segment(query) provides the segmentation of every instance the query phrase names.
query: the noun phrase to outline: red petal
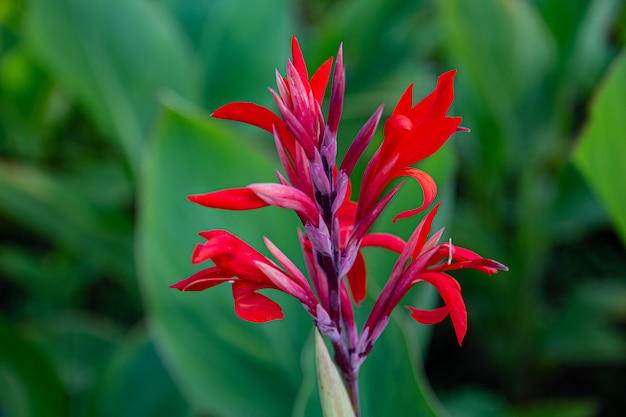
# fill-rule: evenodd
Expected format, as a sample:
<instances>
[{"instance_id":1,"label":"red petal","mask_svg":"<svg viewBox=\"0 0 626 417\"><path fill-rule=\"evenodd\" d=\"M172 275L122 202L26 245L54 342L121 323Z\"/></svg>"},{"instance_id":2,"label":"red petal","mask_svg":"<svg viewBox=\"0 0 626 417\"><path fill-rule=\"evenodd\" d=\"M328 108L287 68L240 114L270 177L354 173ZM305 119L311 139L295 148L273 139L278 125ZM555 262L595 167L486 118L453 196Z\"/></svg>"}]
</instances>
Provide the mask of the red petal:
<instances>
[{"instance_id":1,"label":"red petal","mask_svg":"<svg viewBox=\"0 0 626 417\"><path fill-rule=\"evenodd\" d=\"M412 107L412 102L414 83L410 84L401 97L398 102L391 115L402 114L407 114L411 111Z\"/></svg>"},{"instance_id":2,"label":"red petal","mask_svg":"<svg viewBox=\"0 0 626 417\"><path fill-rule=\"evenodd\" d=\"M212 117L222 119L238 121L256 126L271 133L273 131L272 126L277 125L283 125L282 120L273 112L267 108L251 102L233 102L220 107L211 114Z\"/></svg>"},{"instance_id":3,"label":"red petal","mask_svg":"<svg viewBox=\"0 0 626 417\"><path fill-rule=\"evenodd\" d=\"M285 185L270 183L259 183L257 184L252 184L248 186L256 195L268 204L274 206L294 210L304 218L317 227L319 223L319 213L316 205L308 196L301 191L293 187Z\"/></svg>"},{"instance_id":4,"label":"red petal","mask_svg":"<svg viewBox=\"0 0 626 417\"><path fill-rule=\"evenodd\" d=\"M384 156L380 156L382 160L390 159L396 155L400 155L395 165L399 169L416 163L426 158L434 153L444 145L451 135L455 133L462 120L460 117L445 117L443 118L431 119L414 128L409 131L400 132L402 138L385 137L385 141L389 143L398 143L394 148L384 147Z\"/></svg>"},{"instance_id":5,"label":"red petal","mask_svg":"<svg viewBox=\"0 0 626 417\"><path fill-rule=\"evenodd\" d=\"M260 289L267 288L261 285L252 285L246 282L238 281L232 284L232 289L235 305L235 311L238 317L245 320L257 323L261 323L276 320L282 319L284 315L280 306L269 298L255 292Z\"/></svg>"},{"instance_id":6,"label":"red petal","mask_svg":"<svg viewBox=\"0 0 626 417\"><path fill-rule=\"evenodd\" d=\"M451 265L464 265L461 267L476 269L489 274L497 272L497 270L508 271L508 267L501 263L490 259L485 259L478 254L468 249L462 247L454 246L453 249L453 261L461 261Z\"/></svg>"},{"instance_id":7,"label":"red petal","mask_svg":"<svg viewBox=\"0 0 626 417\"><path fill-rule=\"evenodd\" d=\"M356 304L359 305L366 298L366 277L367 275L365 261L363 256L360 251L357 254L355 261L347 276L353 298Z\"/></svg>"},{"instance_id":8,"label":"red petal","mask_svg":"<svg viewBox=\"0 0 626 417\"><path fill-rule=\"evenodd\" d=\"M347 175L351 174L357 162L369 144L374 135L383 111L383 105L381 105L373 114L364 125L357 134L349 149L346 153L339 169L345 171Z\"/></svg>"},{"instance_id":9,"label":"red petal","mask_svg":"<svg viewBox=\"0 0 626 417\"><path fill-rule=\"evenodd\" d=\"M439 203L423 218L414 233L418 234L415 246L413 249L412 257L415 258L423 252L424 246L427 242L428 236L432 227L432 223L437 213L441 203Z\"/></svg>"},{"instance_id":10,"label":"red petal","mask_svg":"<svg viewBox=\"0 0 626 417\"><path fill-rule=\"evenodd\" d=\"M393 138L404 133L405 132L411 130L413 127L413 123L410 118L402 114L392 115L392 116L386 120L384 127L384 137L388 140L390 140L386 138Z\"/></svg>"},{"instance_id":11,"label":"red petal","mask_svg":"<svg viewBox=\"0 0 626 417\"><path fill-rule=\"evenodd\" d=\"M290 278L294 281L304 290L311 296L311 300L315 299L309 284L305 276L295 264L272 242L266 237L264 237L264 241L267 247L270 252L287 271L291 276Z\"/></svg>"},{"instance_id":12,"label":"red petal","mask_svg":"<svg viewBox=\"0 0 626 417\"><path fill-rule=\"evenodd\" d=\"M317 102L321 104L324 98L326 88L329 80L330 72L332 65L333 58L331 57L324 62L312 76L310 82L311 88L313 95Z\"/></svg>"},{"instance_id":13,"label":"red petal","mask_svg":"<svg viewBox=\"0 0 626 417\"><path fill-rule=\"evenodd\" d=\"M449 312L448 308L445 306L432 310L426 310L416 309L407 305L406 308L410 310L412 318L420 323L425 324L437 324L445 319Z\"/></svg>"},{"instance_id":14,"label":"red petal","mask_svg":"<svg viewBox=\"0 0 626 417\"><path fill-rule=\"evenodd\" d=\"M442 74L438 78L437 85L434 91L418 103L408 114L415 124L428 118L436 118L445 116L449 109L454 99L454 93L453 84L456 70L452 70Z\"/></svg>"},{"instance_id":15,"label":"red petal","mask_svg":"<svg viewBox=\"0 0 626 417\"><path fill-rule=\"evenodd\" d=\"M186 197L191 201L206 207L233 210L247 210L267 207L269 204L255 194L250 188L245 187L243 188L234 188L203 194L191 195Z\"/></svg>"},{"instance_id":16,"label":"red petal","mask_svg":"<svg viewBox=\"0 0 626 417\"><path fill-rule=\"evenodd\" d=\"M272 262L246 243L229 232L222 230L212 230L199 233L201 236L207 239L206 243L197 245L192 256L192 262L196 264L210 259L226 274L238 277L245 280L265 283L269 283L268 278L259 269L255 262L260 262L272 265Z\"/></svg>"},{"instance_id":17,"label":"red petal","mask_svg":"<svg viewBox=\"0 0 626 417\"><path fill-rule=\"evenodd\" d=\"M467 311L461 293L460 286L456 280L447 274L431 272L424 272L418 276L417 281L422 280L429 283L435 287L444 301L448 309L455 331L460 346L467 330Z\"/></svg>"},{"instance_id":18,"label":"red petal","mask_svg":"<svg viewBox=\"0 0 626 417\"><path fill-rule=\"evenodd\" d=\"M295 35L292 35L292 54L293 64L297 70L298 74L299 74L302 81L305 85L308 83L308 73L302 52L298 41Z\"/></svg>"},{"instance_id":19,"label":"red petal","mask_svg":"<svg viewBox=\"0 0 626 417\"><path fill-rule=\"evenodd\" d=\"M423 171L415 168L408 167L398 172L398 176L408 176L413 178L419 182L423 192L424 198L422 205L414 209L402 212L393 218L392 222L396 222L397 220L410 217L420 212L429 205L431 204L436 196L437 190L436 182L434 180L430 175Z\"/></svg>"},{"instance_id":20,"label":"red petal","mask_svg":"<svg viewBox=\"0 0 626 417\"><path fill-rule=\"evenodd\" d=\"M220 284L224 282L232 280L232 275L227 274L218 267L214 266L199 271L188 278L171 285L170 288L175 288L181 291L201 291Z\"/></svg>"},{"instance_id":21,"label":"red petal","mask_svg":"<svg viewBox=\"0 0 626 417\"><path fill-rule=\"evenodd\" d=\"M371 233L364 236L361 243L361 247L377 247L384 248L396 253L401 253L406 246L406 242L402 239L392 234L384 233Z\"/></svg>"}]
</instances>

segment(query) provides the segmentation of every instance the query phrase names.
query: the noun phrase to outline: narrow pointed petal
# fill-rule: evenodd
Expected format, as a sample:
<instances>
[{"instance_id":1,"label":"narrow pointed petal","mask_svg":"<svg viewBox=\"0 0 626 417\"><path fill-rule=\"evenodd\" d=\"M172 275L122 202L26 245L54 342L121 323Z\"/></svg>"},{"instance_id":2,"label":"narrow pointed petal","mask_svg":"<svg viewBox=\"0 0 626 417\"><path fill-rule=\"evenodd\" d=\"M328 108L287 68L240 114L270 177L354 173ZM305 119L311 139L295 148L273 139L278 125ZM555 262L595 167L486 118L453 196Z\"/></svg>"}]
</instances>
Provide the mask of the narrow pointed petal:
<instances>
[{"instance_id":1,"label":"narrow pointed petal","mask_svg":"<svg viewBox=\"0 0 626 417\"><path fill-rule=\"evenodd\" d=\"M329 308L328 295L328 283L325 278L325 276L314 259L311 244L304 233L298 230L298 238L302 250L306 268L312 284L323 308L327 310Z\"/></svg>"},{"instance_id":2,"label":"narrow pointed petal","mask_svg":"<svg viewBox=\"0 0 626 417\"><path fill-rule=\"evenodd\" d=\"M268 183L249 184L248 188L252 189L257 196L270 205L287 209L293 209L316 227L319 223L319 214L315 203L305 194L296 188L280 184Z\"/></svg>"},{"instance_id":3,"label":"narrow pointed petal","mask_svg":"<svg viewBox=\"0 0 626 417\"><path fill-rule=\"evenodd\" d=\"M313 306L312 301L302 287L301 287L284 272L274 267L264 263L256 262L257 267L258 267L278 289L296 298L306 305Z\"/></svg>"},{"instance_id":4,"label":"narrow pointed petal","mask_svg":"<svg viewBox=\"0 0 626 417\"><path fill-rule=\"evenodd\" d=\"M241 188L234 188L203 194L191 195L186 198L191 201L206 207L233 210L247 210L256 209L269 206L269 204L255 194L253 190L247 187Z\"/></svg>"},{"instance_id":5,"label":"narrow pointed petal","mask_svg":"<svg viewBox=\"0 0 626 417\"><path fill-rule=\"evenodd\" d=\"M374 113L361 129L356 136L345 156L339 169L345 171L349 175L351 174L358 160L365 150L371 141L377 128L384 107L382 104Z\"/></svg>"},{"instance_id":6,"label":"narrow pointed petal","mask_svg":"<svg viewBox=\"0 0 626 417\"><path fill-rule=\"evenodd\" d=\"M314 156L314 152L315 144L309 133L298 119L285 104L275 91L270 89L270 92L273 96L276 104L281 114L283 120L284 126L286 126L289 133L288 134L295 138L305 151L308 158L312 160Z\"/></svg>"},{"instance_id":7,"label":"narrow pointed petal","mask_svg":"<svg viewBox=\"0 0 626 417\"><path fill-rule=\"evenodd\" d=\"M353 306L350 300L350 298L345 281L341 281L341 294L342 320L344 324L349 342L349 346L356 346L358 339L358 332L357 332Z\"/></svg>"},{"instance_id":8,"label":"narrow pointed petal","mask_svg":"<svg viewBox=\"0 0 626 417\"><path fill-rule=\"evenodd\" d=\"M439 323L445 319L449 313L449 309L445 306L440 307L436 309L430 310L426 310L416 309L407 305L406 308L410 310L412 318L418 322L424 324L430 325Z\"/></svg>"},{"instance_id":9,"label":"narrow pointed petal","mask_svg":"<svg viewBox=\"0 0 626 417\"><path fill-rule=\"evenodd\" d=\"M441 270L445 271L461 269L472 269L491 275L498 272L500 270L504 271L508 271L508 267L496 261L488 259L480 258L482 259L477 259L460 262L456 262L448 265L447 264L442 266Z\"/></svg>"},{"instance_id":10,"label":"narrow pointed petal","mask_svg":"<svg viewBox=\"0 0 626 417\"><path fill-rule=\"evenodd\" d=\"M309 294L314 299L310 286L305 276L295 264L268 238L264 237L264 241L267 247L270 252L278 261L292 276L299 286L306 290Z\"/></svg>"},{"instance_id":11,"label":"narrow pointed petal","mask_svg":"<svg viewBox=\"0 0 626 417\"><path fill-rule=\"evenodd\" d=\"M247 282L238 281L232 284L232 291L235 304L235 313L242 319L257 323L262 323L270 321L283 319L284 315L280 306L269 298L256 292L256 291L267 287L260 285L254 285Z\"/></svg>"},{"instance_id":12,"label":"narrow pointed petal","mask_svg":"<svg viewBox=\"0 0 626 417\"><path fill-rule=\"evenodd\" d=\"M432 227L432 224L440 206L441 206L441 203L438 203L422 220L414 232L417 236L417 241L416 239L415 245L412 249L412 257L415 258L423 254L425 250L425 245L428 239L428 236Z\"/></svg>"},{"instance_id":13,"label":"narrow pointed petal","mask_svg":"<svg viewBox=\"0 0 626 417\"><path fill-rule=\"evenodd\" d=\"M293 63L299 75L303 82L308 82L308 73L306 65L301 48L297 39L295 35L292 35L292 55Z\"/></svg>"},{"instance_id":14,"label":"narrow pointed petal","mask_svg":"<svg viewBox=\"0 0 626 417\"><path fill-rule=\"evenodd\" d=\"M401 183L396 186L377 202L375 206L360 220L352 235L351 240L358 240L360 241L367 232L378 218L384 209L391 200L397 193L403 184Z\"/></svg>"},{"instance_id":15,"label":"narrow pointed petal","mask_svg":"<svg viewBox=\"0 0 626 417\"><path fill-rule=\"evenodd\" d=\"M468 249L462 247L451 245L451 243L444 243L441 248L451 253L451 261L455 261L443 264L436 269L443 271L461 269L474 269L489 275L496 273L500 270L504 271L508 271L508 267L499 262L481 257L480 255Z\"/></svg>"},{"instance_id":16,"label":"narrow pointed petal","mask_svg":"<svg viewBox=\"0 0 626 417\"><path fill-rule=\"evenodd\" d=\"M333 75L333 79L328 115L328 125L331 131L336 135L337 133L343 107L345 88L345 68L343 62L343 51L342 44L339 49Z\"/></svg>"}]
</instances>

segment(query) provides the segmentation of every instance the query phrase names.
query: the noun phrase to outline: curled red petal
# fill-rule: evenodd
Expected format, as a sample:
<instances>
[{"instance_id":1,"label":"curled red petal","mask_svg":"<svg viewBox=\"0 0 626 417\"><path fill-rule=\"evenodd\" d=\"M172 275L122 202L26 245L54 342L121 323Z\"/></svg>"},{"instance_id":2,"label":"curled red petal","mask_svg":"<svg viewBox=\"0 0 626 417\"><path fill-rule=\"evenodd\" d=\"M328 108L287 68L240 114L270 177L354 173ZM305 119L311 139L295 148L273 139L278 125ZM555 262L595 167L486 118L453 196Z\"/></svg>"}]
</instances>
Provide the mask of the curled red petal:
<instances>
[{"instance_id":1,"label":"curled red petal","mask_svg":"<svg viewBox=\"0 0 626 417\"><path fill-rule=\"evenodd\" d=\"M398 176L407 176L413 178L418 181L422 189L424 198L422 205L416 208L402 212L394 217L392 222L396 222L397 220L410 217L420 212L434 201L437 191L437 187L436 183L432 177L424 171L414 168L408 167L398 172Z\"/></svg>"},{"instance_id":2,"label":"curled red petal","mask_svg":"<svg viewBox=\"0 0 626 417\"><path fill-rule=\"evenodd\" d=\"M436 288L448 309L458 341L460 346L467 330L467 311L461 293L460 286L456 280L449 275L444 273L428 272L422 272L414 282L423 281L428 282Z\"/></svg>"},{"instance_id":3,"label":"curled red petal","mask_svg":"<svg viewBox=\"0 0 626 417\"><path fill-rule=\"evenodd\" d=\"M234 188L223 190L202 194L191 195L186 198L191 201L206 207L233 210L247 210L267 207L269 204L258 196L254 191L247 187L241 188Z\"/></svg>"},{"instance_id":4,"label":"curled red petal","mask_svg":"<svg viewBox=\"0 0 626 417\"><path fill-rule=\"evenodd\" d=\"M242 319L257 323L262 323L274 320L281 320L284 316L281 307L275 302L263 295L255 292L259 290L268 287L261 285L257 285L242 281L238 281L232 284L232 289L235 306L235 313Z\"/></svg>"},{"instance_id":5,"label":"curled red petal","mask_svg":"<svg viewBox=\"0 0 626 417\"><path fill-rule=\"evenodd\" d=\"M395 235L387 233L371 233L364 236L361 243L361 247L377 247L384 248L392 252L401 253L404 249L406 245L405 241L399 237Z\"/></svg>"},{"instance_id":6,"label":"curled red petal","mask_svg":"<svg viewBox=\"0 0 626 417\"><path fill-rule=\"evenodd\" d=\"M431 310L414 309L413 307L407 306L405 307L411 311L411 317L418 322L424 324L436 324L442 321L446 318L449 313L448 307L444 306Z\"/></svg>"}]
</instances>

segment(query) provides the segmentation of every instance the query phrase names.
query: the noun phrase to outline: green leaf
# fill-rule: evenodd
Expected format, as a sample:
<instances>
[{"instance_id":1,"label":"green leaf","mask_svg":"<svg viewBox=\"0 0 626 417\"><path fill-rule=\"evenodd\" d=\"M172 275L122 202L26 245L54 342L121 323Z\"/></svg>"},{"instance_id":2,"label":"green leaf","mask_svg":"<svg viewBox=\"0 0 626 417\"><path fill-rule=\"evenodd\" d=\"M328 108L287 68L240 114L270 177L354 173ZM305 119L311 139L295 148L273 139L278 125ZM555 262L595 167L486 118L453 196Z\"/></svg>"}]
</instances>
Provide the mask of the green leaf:
<instances>
[{"instance_id":1,"label":"green leaf","mask_svg":"<svg viewBox=\"0 0 626 417\"><path fill-rule=\"evenodd\" d=\"M393 315L388 325L374 347L370 355L364 363L361 372L361 399L364 416L397 415L416 417L444 417L448 415L433 392L424 373L422 360L424 353L420 351L418 336L420 325L412 320L404 309L399 309ZM429 307L419 304L420 308Z\"/></svg>"},{"instance_id":2,"label":"green leaf","mask_svg":"<svg viewBox=\"0 0 626 417\"><path fill-rule=\"evenodd\" d=\"M532 404L521 407L517 407L508 413L508 417L590 417L597 416L599 412L599 407L596 401L583 398L570 399L548 400L540 403Z\"/></svg>"},{"instance_id":3,"label":"green leaf","mask_svg":"<svg viewBox=\"0 0 626 417\"><path fill-rule=\"evenodd\" d=\"M40 236L44 236L63 247L68 248L80 258L88 260L101 268L120 277L132 292L135 288L130 278L134 277L132 254L132 228L124 214L118 212L119 207L106 207L111 203L98 201L104 195L112 195L106 190L110 185L116 183L116 178L112 175L107 176L108 184L101 187L95 181L81 182L81 178L85 177L89 178L89 173L85 170L76 178L66 177L32 167L0 162L0 210L13 220ZM110 170L99 171L110 174ZM85 188L90 183L91 188Z\"/></svg>"},{"instance_id":4,"label":"green leaf","mask_svg":"<svg viewBox=\"0 0 626 417\"><path fill-rule=\"evenodd\" d=\"M107 367L101 385L96 394L95 406L98 417L150 417L189 416L191 411L189 407L167 373L153 345L147 337L146 330L142 327L132 333L122 345L117 349Z\"/></svg>"},{"instance_id":5,"label":"green leaf","mask_svg":"<svg viewBox=\"0 0 626 417\"><path fill-rule=\"evenodd\" d=\"M192 204L186 199L186 195L271 180L276 166L261 146L242 145L235 134L219 129L227 122L214 120L172 95L164 98L164 111L151 139L140 183L139 207L138 264L146 305L151 317L151 331L183 393L193 405L208 412L225 416L265 416L290 415L301 382L300 351L311 326L310 318L296 301L277 292L268 293L285 309L285 320L257 325L240 320L234 315L232 295L227 284L199 293L181 293L168 287L199 269L192 266L189 258L195 244L202 240L196 236L199 231L220 228L227 229L266 254L261 238L264 234L293 259L300 260L296 233L297 217L291 212L270 208L253 211L237 212L209 209ZM261 131L258 138L271 147L272 136Z\"/></svg>"},{"instance_id":6,"label":"green leaf","mask_svg":"<svg viewBox=\"0 0 626 417\"><path fill-rule=\"evenodd\" d=\"M524 118L520 115L530 112L528 119L534 119L538 106L525 105L530 100L538 101L533 95L541 91L542 84L555 62L555 51L553 39L531 2L515 0L478 0L474 1L452 0L437 2L440 18L446 34L444 41L449 60L458 70L458 84L457 92L459 107L463 109L463 116L468 118L470 126L482 143L482 158L480 162L482 166L499 168L504 164L505 150L516 144L520 150L527 151L529 144L528 130L524 125ZM517 163L517 159L511 158L512 163ZM486 181L483 176L479 181Z\"/></svg>"},{"instance_id":7,"label":"green leaf","mask_svg":"<svg viewBox=\"0 0 626 417\"><path fill-rule=\"evenodd\" d=\"M286 0L266 0L262 2L254 0L217 0L201 2L194 0L161 0L174 15L194 48L193 77L198 83L197 90L201 96L199 103L211 109L233 100L244 101L253 101L264 105L272 103L266 87L275 84L274 68L283 69L290 50L291 34L297 31L293 2Z\"/></svg>"},{"instance_id":8,"label":"green leaf","mask_svg":"<svg viewBox=\"0 0 626 417\"><path fill-rule=\"evenodd\" d=\"M318 385L324 417L354 417L355 414L346 390L342 380L333 361L330 356L324 340L317 330L315 336L317 375Z\"/></svg>"},{"instance_id":9,"label":"green leaf","mask_svg":"<svg viewBox=\"0 0 626 417\"><path fill-rule=\"evenodd\" d=\"M89 316L84 313L57 313L46 316L32 324L32 338L48 355L65 387L67 399L75 415L91 415L90 411L94 397L96 387L109 361L111 354L117 349L122 330L117 324L107 318Z\"/></svg>"},{"instance_id":10,"label":"green leaf","mask_svg":"<svg viewBox=\"0 0 626 417\"><path fill-rule=\"evenodd\" d=\"M477 387L464 387L443 396L442 400L449 411L451 416L460 417L498 417L507 416L506 411L506 405L505 401L494 393Z\"/></svg>"},{"instance_id":11,"label":"green leaf","mask_svg":"<svg viewBox=\"0 0 626 417\"><path fill-rule=\"evenodd\" d=\"M626 52L623 51L615 60L604 82L598 91L591 108L589 121L585 127L574 155L576 165L597 195L604 204L622 240L626 245L626 201L623 197L623 185L626 181L626 166L623 162L626 157L626 121L623 116L626 111L626 97L623 93L626 88Z\"/></svg>"},{"instance_id":12,"label":"green leaf","mask_svg":"<svg viewBox=\"0 0 626 417\"><path fill-rule=\"evenodd\" d=\"M35 344L26 339L0 317L0 414L18 417L35 417L40 416L59 417L68 415L65 403L65 393L60 383L59 378L45 353Z\"/></svg>"},{"instance_id":13,"label":"green leaf","mask_svg":"<svg viewBox=\"0 0 626 417\"><path fill-rule=\"evenodd\" d=\"M558 47L560 58L556 64L560 66L557 87L561 89L570 89L569 93L580 95L583 91L585 95L597 82L612 55L612 45L607 40L606 34L611 31L619 17L623 4L621 0L608 0L600 2L591 2L584 0L577 0L569 2L568 7L564 8L559 0L547 0L538 4L546 22L550 28ZM572 99L568 94L568 100Z\"/></svg>"},{"instance_id":14,"label":"green leaf","mask_svg":"<svg viewBox=\"0 0 626 417\"><path fill-rule=\"evenodd\" d=\"M59 80L77 96L104 134L117 140L124 151L132 167L138 163L145 136L157 109L156 94L162 88L171 88L183 94L191 92L190 63L190 52L184 38L173 23L170 16L153 2L145 0L92 0L87 2L80 0L60 0L53 2L45 0L30 1L26 33L27 38L39 58L56 76Z\"/></svg>"}]
</instances>

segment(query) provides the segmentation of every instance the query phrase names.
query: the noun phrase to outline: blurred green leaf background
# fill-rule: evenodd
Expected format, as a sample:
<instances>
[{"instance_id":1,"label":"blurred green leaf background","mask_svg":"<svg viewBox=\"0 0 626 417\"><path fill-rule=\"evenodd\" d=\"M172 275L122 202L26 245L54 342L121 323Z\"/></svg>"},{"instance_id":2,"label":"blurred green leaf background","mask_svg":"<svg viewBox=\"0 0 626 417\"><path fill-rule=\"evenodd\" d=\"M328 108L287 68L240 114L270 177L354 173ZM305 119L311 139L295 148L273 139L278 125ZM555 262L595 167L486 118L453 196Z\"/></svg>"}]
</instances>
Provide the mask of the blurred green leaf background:
<instances>
[{"instance_id":1,"label":"blurred green leaf background","mask_svg":"<svg viewBox=\"0 0 626 417\"><path fill-rule=\"evenodd\" d=\"M416 100L433 90L438 73L457 68L456 99L451 113L462 116L471 133L456 135L441 152L424 163L438 181L444 206L438 221L454 242L509 265L510 272L493 277L459 273L469 313L469 333L460 349L449 321L434 327L420 326L399 310L362 369L361 386L364 417L388 415L446 417L619 417L626 407L623 387L626 375L626 4L619 0L409 0L0 0L0 417L63 416L313 417L321 415L315 376L313 335L310 319L295 300L272 293L285 309L286 319L258 326L236 318L227 286L196 294L175 292L167 287L197 270L188 261L200 230L225 227L261 250L266 235L301 265L296 236L298 223L292 214L272 208L251 212L224 212L193 206L185 195L272 180L277 163L271 138L267 133L208 117L212 109L231 101L253 101L272 107L266 87L274 85L274 68L284 71L292 34L297 34L311 70L343 46L347 72L346 98L339 138L342 153L377 105L385 102L387 116L408 84L416 82ZM360 315L372 304L394 260L390 255L368 250L369 292ZM378 227L406 237L418 219L389 223L392 209ZM410 293L408 303L435 306L439 301L427 287ZM398 209L414 204L418 188L409 184L394 203Z\"/></svg>"}]
</instances>

